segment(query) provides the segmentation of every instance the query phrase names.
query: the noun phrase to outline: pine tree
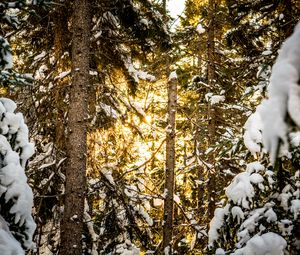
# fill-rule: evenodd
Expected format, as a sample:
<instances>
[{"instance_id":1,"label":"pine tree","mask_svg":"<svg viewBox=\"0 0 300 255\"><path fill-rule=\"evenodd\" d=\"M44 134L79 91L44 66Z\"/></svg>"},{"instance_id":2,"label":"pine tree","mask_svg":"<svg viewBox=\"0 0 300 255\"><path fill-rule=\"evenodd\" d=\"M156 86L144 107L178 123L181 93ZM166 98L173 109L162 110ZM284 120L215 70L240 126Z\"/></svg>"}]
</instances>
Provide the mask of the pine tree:
<instances>
[{"instance_id":1,"label":"pine tree","mask_svg":"<svg viewBox=\"0 0 300 255\"><path fill-rule=\"evenodd\" d=\"M14 86L19 85L30 84L32 81L32 77L18 73L13 70L12 59L12 50L7 38L5 38L5 34L11 29L15 30L19 29L20 25L22 21L12 10L17 10L19 11L19 16L22 16L20 12L29 12L29 10L37 6L41 7L45 7L47 3L43 0L33 1L28 1L19 0L15 1L2 1L0 4L0 26L2 33L0 37L0 80L2 87ZM34 10L30 13L34 14Z\"/></svg>"},{"instance_id":2,"label":"pine tree","mask_svg":"<svg viewBox=\"0 0 300 255\"><path fill-rule=\"evenodd\" d=\"M298 232L299 226L299 180L298 155L299 145L298 138L299 132L295 132L299 127L299 115L295 114L299 106L299 99L298 95L299 87L298 83L299 79L300 53L298 49L298 43L300 32L298 23L293 34L283 43L276 61L273 66L268 89L269 98L265 100L258 106L256 111L248 120L245 126L247 131L244 136L246 144L252 153L260 153L263 145L265 150L270 153L270 160L264 160L274 165L267 167L257 161L248 165L246 171L237 175L227 188L226 193L228 201L224 207L216 209L214 218L211 223L210 234L210 246L215 254L223 254L227 251L236 254L267 254L299 254L299 236Z\"/></svg>"},{"instance_id":3,"label":"pine tree","mask_svg":"<svg viewBox=\"0 0 300 255\"><path fill-rule=\"evenodd\" d=\"M87 121L88 107L87 103L88 97L89 79L90 39L89 34L91 22L90 17L89 2L79 0L74 2L72 32L72 80L70 90L70 97L67 126L68 137L66 146L67 152L66 177L64 205L64 209L63 218L61 224L61 245L60 252L63 254L82 254L82 240L84 216L84 203L86 195L86 165Z\"/></svg>"},{"instance_id":4,"label":"pine tree","mask_svg":"<svg viewBox=\"0 0 300 255\"><path fill-rule=\"evenodd\" d=\"M172 238L173 240L174 216L174 206L175 172L176 156L175 152L176 122L177 95L177 76L174 70L170 75L168 83L168 109L167 113L168 115L167 119L166 138L166 150L165 183L165 194L164 213L163 236L163 248L165 254L173 254L173 245Z\"/></svg>"},{"instance_id":5,"label":"pine tree","mask_svg":"<svg viewBox=\"0 0 300 255\"><path fill-rule=\"evenodd\" d=\"M1 118L0 123L0 156L1 160L0 173L0 220L1 222L0 235L1 242L0 253L4 255L13 254L25 254L25 251L34 248L34 244L32 240L36 225L31 214L33 203L33 194L31 189L27 182L27 178L24 171L27 164L27 160L34 154L34 145L28 141L28 129L24 121L22 113L15 113L16 105L12 100L5 98L0 98L0 105ZM10 84L17 85L26 81L27 77L16 73L12 71L13 65L12 52L8 42L4 37L0 37L0 85L4 87ZM6 28L3 23L16 29L19 23L17 16L12 15L11 9L28 10L28 4L38 4L36 3L24 3L24 1L17 1L13 2L5 1L0 4L0 26Z\"/></svg>"},{"instance_id":6,"label":"pine tree","mask_svg":"<svg viewBox=\"0 0 300 255\"><path fill-rule=\"evenodd\" d=\"M29 105L35 105L36 112L30 112L27 116L33 126L38 147L38 152L32 166L35 170L42 166L43 171L36 174L36 191L38 195L36 199L37 208L41 215L39 230L42 235L44 229L49 228L54 231L50 237L51 242L46 248L57 252L58 225L54 213L59 219L63 203L60 195L63 191L64 171L65 154L61 145L66 131L61 129L61 123L67 123L67 105L70 104L71 99L65 92L69 90L68 85L70 77L70 45L69 28L66 23L61 24L60 31L56 31L59 26L59 19L56 14L64 10L63 22L72 23L69 1L60 2L49 9L37 9L37 15L27 20L37 29L24 31L17 34L16 39L25 43L16 43L18 50L21 54L25 49L33 53L26 61L26 66L33 70L37 79L34 87L29 90L25 87L19 95L23 98L25 108ZM89 138L101 128L108 128L115 124L116 120L110 112L119 114L119 105L123 105L124 97L117 92L118 88L111 90L107 84L112 79L125 77L128 85L128 95L137 93L138 83L144 79L150 80L154 77L135 67L135 61L141 64L156 46L163 48L170 47L170 38L164 26L157 8L148 1L138 1L137 5L131 1L93 1L90 13L92 20L91 32L90 77L91 84L88 89L89 96L95 104L89 110L93 108L93 116L91 110L86 121L90 122L89 133ZM138 226L136 222L143 220L142 213L136 212L123 192L117 192L116 203L110 199L102 203L116 211L108 215L93 207L93 202L98 203L99 197L90 196L88 200L90 207L89 213L96 216L98 226L102 226L111 215L118 215L119 208L127 208L126 220L120 223L125 224L127 219L131 223L123 229L121 233L117 233L108 227L107 232L99 234L103 239L110 238L106 244L98 242L97 250L105 252L115 251L117 245L125 243L129 235L131 240L136 237L143 239L142 243L143 247L151 247L147 232ZM90 176L100 175L104 185L106 181L94 159L89 156L88 165L92 171L88 172ZM85 227L84 249L88 250L91 246L89 231ZM95 140L89 139L89 146L87 151L82 153L94 156L95 152L91 151ZM118 187L103 185L106 193L114 193ZM62 47L57 43L63 35ZM128 106L132 111L136 111L134 106ZM56 134L59 134L56 141L52 141ZM56 119L59 125L55 125L52 119ZM41 235L40 243L44 240L45 236ZM129 124L129 120L125 118L124 123ZM121 183L119 187L125 187L125 183ZM50 206L45 209L44 204L48 204ZM39 118L39 122L34 121ZM43 32L47 29L48 33ZM22 37L26 34L26 38Z\"/></svg>"},{"instance_id":7,"label":"pine tree","mask_svg":"<svg viewBox=\"0 0 300 255\"><path fill-rule=\"evenodd\" d=\"M0 152L1 158L0 181L0 200L1 208L0 212L1 226L0 232L1 245L0 250L1 254L25 254L25 250L34 249L34 244L32 240L36 225L31 215L31 211L33 206L33 194L31 189L27 182L27 178L24 171L28 159L34 152L34 145L28 142L28 129L21 113L14 113L17 105L9 99L0 98L1 117L2 116L0 124L1 128L1 148Z\"/></svg>"}]
</instances>

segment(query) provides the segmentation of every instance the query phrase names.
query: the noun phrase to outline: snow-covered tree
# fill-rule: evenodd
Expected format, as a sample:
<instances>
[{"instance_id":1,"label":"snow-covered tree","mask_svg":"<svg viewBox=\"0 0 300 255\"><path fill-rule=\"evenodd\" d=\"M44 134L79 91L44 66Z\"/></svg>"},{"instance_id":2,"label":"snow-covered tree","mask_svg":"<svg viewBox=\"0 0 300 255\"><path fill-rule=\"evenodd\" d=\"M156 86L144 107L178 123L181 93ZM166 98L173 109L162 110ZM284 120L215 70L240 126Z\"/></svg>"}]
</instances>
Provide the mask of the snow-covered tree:
<instances>
[{"instance_id":1,"label":"snow-covered tree","mask_svg":"<svg viewBox=\"0 0 300 255\"><path fill-rule=\"evenodd\" d=\"M16 105L12 100L5 98L0 98L0 254L6 255L17 254L25 254L25 251L34 248L34 244L32 240L36 225L31 214L33 203L33 194L31 189L27 182L27 178L24 171L27 164L28 158L32 156L34 152L34 145L28 141L28 128L21 113L15 113ZM9 85L24 84L31 78L27 75L22 75L13 71L13 56L9 41L5 36L0 36L0 86L5 87ZM20 1L2 1L0 4L0 27L3 35L5 35L9 26L16 30L20 24L18 17L21 11L29 11L28 6L32 5L43 4L44 1Z\"/></svg>"},{"instance_id":2,"label":"snow-covered tree","mask_svg":"<svg viewBox=\"0 0 300 255\"><path fill-rule=\"evenodd\" d=\"M30 129L36 131L37 145L38 150L49 141L53 141L54 149L51 153L57 152L56 159L48 162L44 150L40 158L37 152L37 158L43 159L36 166L43 169L35 175L37 191L36 199L38 206L37 211L41 219L38 229L42 235L46 229L50 228L48 222L55 222L57 228L62 204L66 210L67 205L62 202L61 193L72 194L73 192L64 191L58 183L64 181L65 165L56 162L67 162L64 152L72 153L74 149L66 148L66 138L70 139L71 145L78 141L82 144L85 139L71 138L71 133L75 134L74 128L66 128L66 123L71 119L68 107L74 101L74 97L69 95L74 92L70 87L71 54L70 49L72 32L70 29L74 24L75 19L71 17L73 11L74 3L70 1L54 1L53 8L46 10L39 9L38 15L50 18L48 19L32 17L27 21L34 25L36 29L28 29L26 33L22 31L14 36L20 42L23 37L22 43L16 43L20 55L28 51L32 53L25 61L27 67L30 67L30 71L35 70L36 86L26 94L20 94L25 100L24 108L31 104L35 104L35 111L28 112L28 120L32 120L34 127ZM159 45L163 48L169 48L171 41L161 17L159 10L151 1L96 1L89 1L91 6L89 15L92 19L91 35L90 84L85 87L89 95L89 114L75 123L82 123L86 127L87 121L81 120L91 120L92 127L89 131L88 158L89 175L101 175L98 170L100 163L93 165L92 161L95 156L92 149L95 131L103 126L107 128L110 122L114 123L119 115L127 122L127 118L118 108L118 104L123 104L123 95L121 96L119 83L112 91L107 85L108 81L121 79L127 82L130 93L136 92L138 83L143 80L155 80L153 76L141 70L148 54L157 49L153 46ZM110 197L104 212L93 206L92 200L88 199L90 207L89 215L96 217L100 226L113 214L107 213L111 208L118 210L116 203L123 205L121 194L117 193L120 198L113 202ZM56 228L51 228L52 235L46 234L47 241L42 243L50 243L47 248L54 252L57 247L58 232ZM111 240L122 243L123 239L117 239L122 234L114 232L112 228L104 224L106 228L104 233ZM139 236L140 231L135 220L131 216L130 226L121 230L127 232L134 231ZM88 250L90 245L88 232L85 232L84 249ZM98 250L109 250L103 242L99 242ZM125 97L124 102L131 110L138 112L135 106L131 107ZM128 207L128 215L135 214L133 207ZM112 242L112 251L116 246L116 242ZM81 156L85 155L85 151L81 148ZM103 198L95 197L95 203ZM74 208L71 204L70 211L74 213ZM78 220L83 220L78 213ZM71 189L75 186L72 180ZM46 28L50 33L45 33ZM42 206L47 203L47 208ZM32 41L27 39L32 37ZM62 166L62 175L60 171ZM102 233L98 233L100 237Z\"/></svg>"},{"instance_id":3,"label":"snow-covered tree","mask_svg":"<svg viewBox=\"0 0 300 255\"><path fill-rule=\"evenodd\" d=\"M281 189L279 177L275 172L258 162L253 162L247 165L246 171L241 173L236 176L226 190L226 195L228 200L224 207L215 210L215 214L210 226L209 237L209 248L216 254L223 254L222 252L237 254L266 254L267 251L271 254L283 254L284 249L291 254L299 253L299 238L298 234L299 224L299 170L289 176L289 182L285 181L285 186Z\"/></svg>"},{"instance_id":4,"label":"snow-covered tree","mask_svg":"<svg viewBox=\"0 0 300 255\"><path fill-rule=\"evenodd\" d=\"M0 253L4 255L15 254L25 254L24 250L35 248L32 239L36 225L31 215L31 211L33 204L33 194L31 189L27 182L27 178L24 171L28 159L34 152L34 145L28 141L28 129L24 121L22 113L14 113L17 105L9 99L4 98L0 98L0 112L1 116L0 127L0 207L1 205L0 214Z\"/></svg>"},{"instance_id":5,"label":"snow-covered tree","mask_svg":"<svg viewBox=\"0 0 300 255\"><path fill-rule=\"evenodd\" d=\"M300 23L295 29L293 34L283 43L276 61L273 67L268 88L268 98L261 103L254 114L250 116L245 126L246 130L244 137L245 143L252 154L261 154L265 152L269 152L271 165L266 165L268 160L265 156L262 162L253 162L247 165L246 170L236 176L226 190L227 201L224 207L216 209L209 231L209 247L214 254L270 254L274 255L289 254L299 254L300 246L300 237L299 233L300 221L300 181L299 158L299 108L300 100L299 96L300 52L298 46L298 42L300 38Z\"/></svg>"},{"instance_id":6,"label":"snow-covered tree","mask_svg":"<svg viewBox=\"0 0 300 255\"><path fill-rule=\"evenodd\" d=\"M42 0L21 0L11 1L5 0L7 1L1 1L0 6L0 28L1 32L0 39L0 83L2 87L5 87L13 85L20 85L29 84L32 80L32 76L18 73L13 70L12 60L13 60L11 47L9 41L9 37L12 36L12 33L8 36L7 35L9 31L13 30L17 30L22 26L23 20L18 19L21 14L28 13L28 15L35 15L35 11L34 8L39 7L44 7L50 2Z\"/></svg>"}]
</instances>

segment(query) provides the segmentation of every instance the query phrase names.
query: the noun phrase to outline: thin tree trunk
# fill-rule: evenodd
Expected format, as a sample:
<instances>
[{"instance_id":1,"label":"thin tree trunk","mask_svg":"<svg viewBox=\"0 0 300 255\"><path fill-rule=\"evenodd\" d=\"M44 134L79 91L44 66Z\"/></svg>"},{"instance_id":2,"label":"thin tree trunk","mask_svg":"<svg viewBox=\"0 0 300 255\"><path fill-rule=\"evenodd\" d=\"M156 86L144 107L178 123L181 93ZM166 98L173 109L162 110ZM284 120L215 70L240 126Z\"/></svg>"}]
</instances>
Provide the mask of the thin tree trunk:
<instances>
[{"instance_id":1,"label":"thin tree trunk","mask_svg":"<svg viewBox=\"0 0 300 255\"><path fill-rule=\"evenodd\" d=\"M56 75L58 75L62 72L68 71L70 69L69 62L69 57L65 56L63 58L64 52L68 52L68 45L70 41L70 33L68 27L69 15L68 8L65 4L61 6L57 6L52 14L55 29L54 40L55 58L57 62L55 67ZM66 139L64 135L65 131L65 120L66 104L65 100L68 84L68 80L66 79L62 80L58 79L55 83L54 97L55 107L56 109L54 117L55 121L55 145L58 150L57 153L59 154L63 151L65 151Z\"/></svg>"},{"instance_id":2,"label":"thin tree trunk","mask_svg":"<svg viewBox=\"0 0 300 255\"><path fill-rule=\"evenodd\" d=\"M166 18L167 8L167 0L162 0L162 5L164 13L163 13Z\"/></svg>"},{"instance_id":3,"label":"thin tree trunk","mask_svg":"<svg viewBox=\"0 0 300 255\"><path fill-rule=\"evenodd\" d=\"M214 84L215 74L215 62L214 64L215 58L214 54L215 50L215 31L214 27L215 17L215 0L209 0L208 13L208 17L209 21L208 30L207 50L208 64L208 70L207 68L208 76L208 82L209 86Z\"/></svg>"},{"instance_id":4,"label":"thin tree trunk","mask_svg":"<svg viewBox=\"0 0 300 255\"><path fill-rule=\"evenodd\" d=\"M199 181L199 182L197 185L197 211L201 221L204 215L203 211L204 199L203 201L205 189L204 184L204 183L200 181L204 180L205 172L204 174L204 169L203 165L198 164L197 171L197 177ZM200 157L199 153L201 150L201 144L202 144L204 140L204 136L203 131L199 125L195 125L195 130L194 134L195 134L194 154L198 161ZM202 36L199 36L198 47L197 65L198 75L202 76L201 74L202 66L203 64L201 59L202 57L202 48L203 40ZM197 116L197 123L201 123L202 116L201 107L202 106L198 105Z\"/></svg>"},{"instance_id":5,"label":"thin tree trunk","mask_svg":"<svg viewBox=\"0 0 300 255\"><path fill-rule=\"evenodd\" d=\"M165 182L165 193L164 214L163 237L163 247L165 254L172 254L172 247L173 225L174 202L173 200L174 190L175 180L174 182L175 162L175 135L176 127L175 123L176 117L177 95L177 78L171 78L168 83L168 115L167 124L166 147L166 159Z\"/></svg>"},{"instance_id":6,"label":"thin tree trunk","mask_svg":"<svg viewBox=\"0 0 300 255\"><path fill-rule=\"evenodd\" d=\"M215 0L209 0L208 13L209 20L208 33L207 47L208 67L207 71L208 73L208 84L210 88L213 88L215 83L215 31L214 27L215 23L215 10L216 4ZM209 221L213 216L214 214L215 204L215 192L214 192L216 180L215 172L213 168L208 170L209 172L208 176L209 180L207 187L208 187L208 217ZM208 116L208 141L210 146L214 145L216 140L216 122L215 124L216 118L216 113L214 107L208 102L207 114ZM214 157L212 154L209 158L209 162L212 166L214 162Z\"/></svg>"},{"instance_id":7,"label":"thin tree trunk","mask_svg":"<svg viewBox=\"0 0 300 255\"><path fill-rule=\"evenodd\" d=\"M89 82L89 37L90 25L88 0L74 0L72 47L72 83L70 89L70 101L67 126L68 133L68 137L66 146L68 155L66 173L65 196L65 203L62 223L61 228L61 245L60 254L67 255L82 255L82 250L83 219L84 217L84 205L86 186L86 154L87 148L86 144L87 136L87 117L88 107L87 103L88 95L87 89Z\"/></svg>"},{"instance_id":8,"label":"thin tree trunk","mask_svg":"<svg viewBox=\"0 0 300 255\"><path fill-rule=\"evenodd\" d=\"M203 181L204 179L204 175L203 166L201 165L199 165L197 169L197 177L199 181L199 183L197 185L197 210L200 218L202 219L204 214L203 213L203 207L204 201L203 201L205 189L204 190L204 185L205 185Z\"/></svg>"}]
</instances>

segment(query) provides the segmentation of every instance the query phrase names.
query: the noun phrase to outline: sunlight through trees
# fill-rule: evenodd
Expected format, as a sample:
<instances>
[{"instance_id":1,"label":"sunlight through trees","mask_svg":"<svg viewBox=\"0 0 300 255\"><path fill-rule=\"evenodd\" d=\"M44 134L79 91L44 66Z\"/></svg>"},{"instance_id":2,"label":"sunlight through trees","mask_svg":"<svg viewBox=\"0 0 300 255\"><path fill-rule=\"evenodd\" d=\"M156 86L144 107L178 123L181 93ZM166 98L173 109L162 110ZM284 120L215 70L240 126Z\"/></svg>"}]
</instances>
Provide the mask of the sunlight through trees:
<instances>
[{"instance_id":1,"label":"sunlight through trees","mask_svg":"<svg viewBox=\"0 0 300 255\"><path fill-rule=\"evenodd\" d=\"M131 255L145 254L184 255L194 254L295 255L299 253L300 188L299 181L299 92L300 54L298 49L300 2L296 0L279 1L267 0L188 0L184 1L152 0L99 0L85 1L7 0L0 3L0 164L0 253L4 255L17 254L48 255L52 254ZM22 114L15 112L16 105Z\"/></svg>"}]
</instances>

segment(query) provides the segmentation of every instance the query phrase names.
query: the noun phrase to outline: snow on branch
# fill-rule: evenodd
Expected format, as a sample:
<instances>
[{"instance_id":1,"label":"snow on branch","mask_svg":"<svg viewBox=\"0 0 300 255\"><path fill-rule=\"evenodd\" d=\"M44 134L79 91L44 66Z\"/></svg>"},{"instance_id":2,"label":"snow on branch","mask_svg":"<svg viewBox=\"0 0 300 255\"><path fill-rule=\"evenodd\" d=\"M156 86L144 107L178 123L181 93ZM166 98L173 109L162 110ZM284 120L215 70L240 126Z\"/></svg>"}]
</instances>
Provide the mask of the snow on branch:
<instances>
[{"instance_id":1,"label":"snow on branch","mask_svg":"<svg viewBox=\"0 0 300 255\"><path fill-rule=\"evenodd\" d=\"M1 36L0 37L0 70L11 69L13 65L13 58L11 53L11 49L9 44L6 39Z\"/></svg>"},{"instance_id":2,"label":"snow on branch","mask_svg":"<svg viewBox=\"0 0 300 255\"><path fill-rule=\"evenodd\" d=\"M170 81L174 79L177 79L177 75L176 71L172 71L170 74L168 80L169 78L169 82Z\"/></svg>"},{"instance_id":3,"label":"snow on branch","mask_svg":"<svg viewBox=\"0 0 300 255\"><path fill-rule=\"evenodd\" d=\"M262 132L261 134L262 126L262 122L260 114L256 111L249 117L244 126L245 130L243 137L244 141L244 143L247 148L251 153L255 157L262 152L262 147L261 149L262 141Z\"/></svg>"},{"instance_id":4,"label":"snow on branch","mask_svg":"<svg viewBox=\"0 0 300 255\"><path fill-rule=\"evenodd\" d=\"M31 249L35 246L32 241L32 237L36 227L36 225L31 215L31 211L33 206L33 194L31 189L27 183L27 178L24 171L28 158L32 156L34 152L34 145L28 142L28 129L24 121L22 113L14 113L17 105L9 99L4 98L0 98L0 158L2 159L0 167L0 197L2 197L0 208L0 238L1 242L0 249L0 254L4 255L15 254L24 254L24 250Z\"/></svg>"},{"instance_id":5,"label":"snow on branch","mask_svg":"<svg viewBox=\"0 0 300 255\"><path fill-rule=\"evenodd\" d=\"M142 80L146 80L152 82L154 82L156 79L156 77L146 72L141 70L137 70L134 66L132 60L128 57L124 57L123 59L125 68L127 69L128 73L137 84L139 83L140 79Z\"/></svg>"},{"instance_id":6,"label":"snow on branch","mask_svg":"<svg viewBox=\"0 0 300 255\"><path fill-rule=\"evenodd\" d=\"M283 43L276 61L272 69L268 91L269 99L263 101L257 110L261 116L262 124L262 139L264 147L270 154L271 162L273 165L278 155L279 147L280 145L287 146L287 129L288 127L286 121L287 113L298 127L300 127L300 87L298 83L299 81L300 65L300 49L299 45L300 37L300 24L299 22L292 35Z\"/></svg>"}]
</instances>

